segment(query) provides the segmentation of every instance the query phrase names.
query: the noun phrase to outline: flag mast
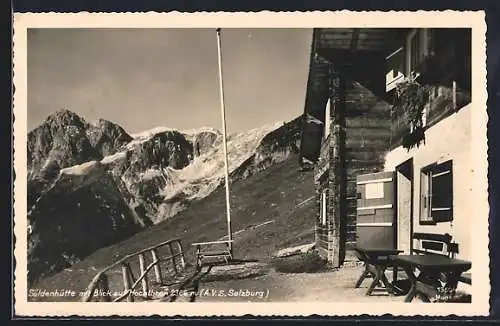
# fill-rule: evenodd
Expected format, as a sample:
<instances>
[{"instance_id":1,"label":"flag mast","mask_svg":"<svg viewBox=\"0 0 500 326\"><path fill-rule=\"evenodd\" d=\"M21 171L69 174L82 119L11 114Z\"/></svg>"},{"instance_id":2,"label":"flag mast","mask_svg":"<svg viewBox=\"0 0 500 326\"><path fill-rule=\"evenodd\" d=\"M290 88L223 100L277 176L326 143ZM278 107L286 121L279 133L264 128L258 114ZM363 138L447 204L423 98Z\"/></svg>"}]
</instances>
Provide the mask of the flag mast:
<instances>
[{"instance_id":1,"label":"flag mast","mask_svg":"<svg viewBox=\"0 0 500 326\"><path fill-rule=\"evenodd\" d=\"M232 230L231 226L230 203L229 178L228 157L227 153L226 130L225 107L224 101L223 80L222 65L221 42L221 29L217 28L218 62L219 72L219 76L220 98L221 108L223 144L223 149L225 165L225 183L226 205L227 228L229 244L229 249L232 256L232 243Z\"/></svg>"}]
</instances>

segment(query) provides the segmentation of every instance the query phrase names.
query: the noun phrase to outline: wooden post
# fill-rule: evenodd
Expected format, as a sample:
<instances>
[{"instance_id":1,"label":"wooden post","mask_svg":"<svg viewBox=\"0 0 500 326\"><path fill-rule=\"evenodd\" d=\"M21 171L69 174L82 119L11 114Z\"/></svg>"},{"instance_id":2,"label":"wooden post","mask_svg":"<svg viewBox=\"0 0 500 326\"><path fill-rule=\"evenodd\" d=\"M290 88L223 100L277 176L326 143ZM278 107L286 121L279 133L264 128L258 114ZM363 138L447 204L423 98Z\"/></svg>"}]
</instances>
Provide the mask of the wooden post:
<instances>
[{"instance_id":1,"label":"wooden post","mask_svg":"<svg viewBox=\"0 0 500 326\"><path fill-rule=\"evenodd\" d=\"M202 262L201 261L201 247L202 246L198 245L196 247L196 269L199 270L201 269Z\"/></svg>"},{"instance_id":2,"label":"wooden post","mask_svg":"<svg viewBox=\"0 0 500 326\"><path fill-rule=\"evenodd\" d=\"M331 119L330 166L329 180L331 192L329 198L332 225L332 267L341 267L345 256L345 241L343 221L346 217L341 214L346 210L342 209L345 204L345 166L344 162L345 140L345 77L342 71L333 69L333 64L330 67L330 102L333 106Z\"/></svg>"},{"instance_id":3,"label":"wooden post","mask_svg":"<svg viewBox=\"0 0 500 326\"><path fill-rule=\"evenodd\" d=\"M143 277L141 281L142 285L142 289L145 297L148 297L149 288L148 287L148 277L146 273L145 275L146 269L145 258L144 253L141 253L140 255L139 253L140 272Z\"/></svg>"},{"instance_id":4,"label":"wooden post","mask_svg":"<svg viewBox=\"0 0 500 326\"><path fill-rule=\"evenodd\" d=\"M103 301L106 302L111 302L111 295L108 295L109 289L109 281L107 275L103 273L100 278L101 288L104 290L102 291L106 294L103 297Z\"/></svg>"},{"instance_id":5,"label":"wooden post","mask_svg":"<svg viewBox=\"0 0 500 326\"><path fill-rule=\"evenodd\" d=\"M161 285L163 283L162 281L161 268L160 270L159 260L157 254L156 249L152 249L151 252L154 265L155 263L154 267L156 282Z\"/></svg>"},{"instance_id":6,"label":"wooden post","mask_svg":"<svg viewBox=\"0 0 500 326\"><path fill-rule=\"evenodd\" d=\"M122 266L122 275L124 286L124 292L133 290L131 288L129 273L130 266L126 263L123 263ZM127 297L127 301L130 302L134 302L134 300L132 292L131 291Z\"/></svg>"},{"instance_id":7,"label":"wooden post","mask_svg":"<svg viewBox=\"0 0 500 326\"><path fill-rule=\"evenodd\" d=\"M173 243L169 242L168 245L170 252L172 265L173 267L174 275L177 275L178 273L178 271L176 263L175 256L172 244Z\"/></svg>"},{"instance_id":8,"label":"wooden post","mask_svg":"<svg viewBox=\"0 0 500 326\"><path fill-rule=\"evenodd\" d=\"M183 270L184 268L185 270L185 259L183 250L182 245L180 241L176 241L180 255L181 266Z\"/></svg>"},{"instance_id":9,"label":"wooden post","mask_svg":"<svg viewBox=\"0 0 500 326\"><path fill-rule=\"evenodd\" d=\"M229 170L226 135L225 103L224 100L223 74L222 63L221 36L221 29L219 28L215 31L217 31L217 42L218 56L219 78L220 101L221 107L222 129L223 141L223 148L225 167L224 171L225 173L226 214L227 224L228 240L231 241L233 236L232 234L231 217L230 198L229 181L230 183L229 174ZM229 249L232 256L233 253L233 247L232 242L229 242Z\"/></svg>"},{"instance_id":10,"label":"wooden post","mask_svg":"<svg viewBox=\"0 0 500 326\"><path fill-rule=\"evenodd\" d=\"M108 295L109 289L109 284L108 280L107 275L103 273L103 274L100 275L95 288L98 292L98 296L95 296L95 301L104 302L110 302L112 298Z\"/></svg>"}]
</instances>

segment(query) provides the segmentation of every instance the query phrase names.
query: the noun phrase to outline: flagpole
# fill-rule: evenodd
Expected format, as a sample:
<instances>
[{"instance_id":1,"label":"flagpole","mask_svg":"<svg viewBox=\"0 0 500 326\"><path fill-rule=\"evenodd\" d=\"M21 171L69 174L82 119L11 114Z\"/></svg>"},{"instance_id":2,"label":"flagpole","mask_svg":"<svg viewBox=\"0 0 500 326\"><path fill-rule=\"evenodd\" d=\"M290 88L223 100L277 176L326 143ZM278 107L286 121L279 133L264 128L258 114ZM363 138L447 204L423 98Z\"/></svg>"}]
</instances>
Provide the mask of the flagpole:
<instances>
[{"instance_id":1,"label":"flagpole","mask_svg":"<svg viewBox=\"0 0 500 326\"><path fill-rule=\"evenodd\" d=\"M223 149L225 165L225 176L226 208L227 226L229 245L229 249L232 256L232 243L232 230L231 226L230 203L229 180L228 158L227 153L226 130L225 107L224 99L223 80L222 65L221 42L221 29L219 28L215 31L217 31L218 59L219 75L220 97L221 108L223 144Z\"/></svg>"}]
</instances>

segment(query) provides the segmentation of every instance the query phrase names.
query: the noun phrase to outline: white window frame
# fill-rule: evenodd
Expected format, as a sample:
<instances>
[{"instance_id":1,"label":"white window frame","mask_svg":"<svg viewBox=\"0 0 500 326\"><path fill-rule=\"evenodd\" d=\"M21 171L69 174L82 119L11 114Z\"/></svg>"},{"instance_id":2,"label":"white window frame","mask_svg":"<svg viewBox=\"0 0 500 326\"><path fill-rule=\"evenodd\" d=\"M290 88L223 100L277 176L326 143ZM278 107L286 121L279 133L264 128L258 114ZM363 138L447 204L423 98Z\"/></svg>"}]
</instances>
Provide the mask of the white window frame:
<instances>
[{"instance_id":1,"label":"white window frame","mask_svg":"<svg viewBox=\"0 0 500 326\"><path fill-rule=\"evenodd\" d=\"M452 187L450 195L451 199L451 203L450 207L432 207L432 195L433 197L432 180L435 178L451 173L453 178L453 166L452 161L449 161L438 164L432 164L433 167L427 167L421 170L421 176L420 199L421 200L420 209L420 215L419 220L420 224L434 224L442 222L449 222L453 220L453 179L452 180ZM442 221L436 220L436 219L431 212L444 211L450 211L450 220ZM435 174L434 169L442 164L449 163L451 169L436 173Z\"/></svg>"},{"instance_id":2,"label":"white window frame","mask_svg":"<svg viewBox=\"0 0 500 326\"><path fill-rule=\"evenodd\" d=\"M325 120L324 127L323 140L327 139L330 133L331 115L331 103L330 98L329 98L326 104L325 109Z\"/></svg>"},{"instance_id":3,"label":"white window frame","mask_svg":"<svg viewBox=\"0 0 500 326\"><path fill-rule=\"evenodd\" d=\"M327 193L328 193L327 189L323 189L320 196L320 223L322 226L326 226L327 222L327 201L328 197Z\"/></svg>"}]
</instances>

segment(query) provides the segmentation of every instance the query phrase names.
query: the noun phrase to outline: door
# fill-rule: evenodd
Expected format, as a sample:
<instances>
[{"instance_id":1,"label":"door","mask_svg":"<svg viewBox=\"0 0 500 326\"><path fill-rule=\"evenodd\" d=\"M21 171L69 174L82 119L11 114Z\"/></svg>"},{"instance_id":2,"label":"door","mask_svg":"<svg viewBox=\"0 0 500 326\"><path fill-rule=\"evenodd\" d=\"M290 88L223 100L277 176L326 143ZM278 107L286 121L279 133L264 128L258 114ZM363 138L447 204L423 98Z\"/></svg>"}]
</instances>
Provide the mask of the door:
<instances>
[{"instance_id":1,"label":"door","mask_svg":"<svg viewBox=\"0 0 500 326\"><path fill-rule=\"evenodd\" d=\"M413 186L413 163L411 159L396 167L396 173L397 185L396 190L397 194L396 205L397 215L396 213L397 223L397 249L403 250L405 254L409 254L411 249L411 241L412 225L413 221L412 214L413 206L412 208Z\"/></svg>"},{"instance_id":2,"label":"door","mask_svg":"<svg viewBox=\"0 0 500 326\"><path fill-rule=\"evenodd\" d=\"M394 199L395 195L394 186L394 172L381 172L357 176L357 221L356 225L357 237L357 245L361 247L376 248L390 248L392 249L396 247L396 233L394 219Z\"/></svg>"}]
</instances>

